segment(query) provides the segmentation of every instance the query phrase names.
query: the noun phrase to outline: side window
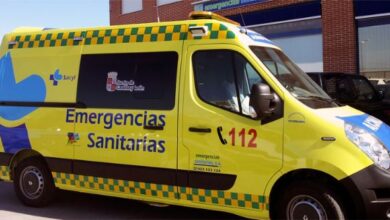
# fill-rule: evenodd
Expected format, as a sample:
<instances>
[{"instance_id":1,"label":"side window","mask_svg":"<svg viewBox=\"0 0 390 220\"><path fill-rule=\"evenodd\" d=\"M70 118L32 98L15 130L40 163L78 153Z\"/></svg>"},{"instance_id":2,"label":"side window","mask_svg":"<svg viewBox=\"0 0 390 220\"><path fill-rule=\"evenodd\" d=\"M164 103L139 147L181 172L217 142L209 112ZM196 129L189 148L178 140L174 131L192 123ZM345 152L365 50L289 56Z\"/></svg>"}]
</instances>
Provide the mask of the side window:
<instances>
[{"instance_id":1,"label":"side window","mask_svg":"<svg viewBox=\"0 0 390 220\"><path fill-rule=\"evenodd\" d=\"M250 87L256 83L262 82L262 81L259 75L255 69L250 65L252 64L246 63L246 67L245 68L248 78L249 84L251 85Z\"/></svg>"},{"instance_id":2,"label":"side window","mask_svg":"<svg viewBox=\"0 0 390 220\"><path fill-rule=\"evenodd\" d=\"M204 101L215 106L251 117L256 117L256 113L249 104L249 98L252 85L262 81L259 75L246 59L241 55L236 52L227 50L212 50L208 51L197 51L193 56L193 63L196 87L199 97Z\"/></svg>"},{"instance_id":3,"label":"side window","mask_svg":"<svg viewBox=\"0 0 390 220\"><path fill-rule=\"evenodd\" d=\"M109 54L83 55L81 60L79 77L77 101L83 103L88 107L95 108L115 108L124 109L128 108L137 109L149 109L168 110L174 108L175 100L176 77L178 58L177 52L161 52L157 53L142 53L120 54Z\"/></svg>"},{"instance_id":4,"label":"side window","mask_svg":"<svg viewBox=\"0 0 390 220\"><path fill-rule=\"evenodd\" d=\"M260 76L257 72L245 58L241 55L235 52L234 55L235 59L234 60L235 72L237 81L237 85L239 93L240 94L238 98L240 105L241 113L248 116L255 117L257 116L253 108L249 105L250 97L250 93L251 89L254 84L263 82Z\"/></svg>"},{"instance_id":5,"label":"side window","mask_svg":"<svg viewBox=\"0 0 390 220\"><path fill-rule=\"evenodd\" d=\"M354 93L353 88L351 83L347 77L329 76L324 75L324 86L327 93L333 98L335 98L342 102L346 102L351 101L354 99Z\"/></svg>"}]
</instances>

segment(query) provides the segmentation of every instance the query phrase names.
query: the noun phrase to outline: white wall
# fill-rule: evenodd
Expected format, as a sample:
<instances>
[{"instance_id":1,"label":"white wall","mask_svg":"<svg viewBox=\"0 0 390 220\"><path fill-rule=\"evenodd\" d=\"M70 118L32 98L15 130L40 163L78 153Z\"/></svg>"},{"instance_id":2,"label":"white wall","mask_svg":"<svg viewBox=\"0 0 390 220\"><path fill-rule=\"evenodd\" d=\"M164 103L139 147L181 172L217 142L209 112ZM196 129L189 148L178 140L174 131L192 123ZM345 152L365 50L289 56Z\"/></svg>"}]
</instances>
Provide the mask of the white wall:
<instances>
[{"instance_id":1,"label":"white wall","mask_svg":"<svg viewBox=\"0 0 390 220\"><path fill-rule=\"evenodd\" d=\"M168 4L175 2L182 1L180 0L157 0L157 4L158 6Z\"/></svg>"},{"instance_id":2,"label":"white wall","mask_svg":"<svg viewBox=\"0 0 390 220\"><path fill-rule=\"evenodd\" d=\"M122 0L122 14L130 13L142 10L142 0Z\"/></svg>"}]
</instances>

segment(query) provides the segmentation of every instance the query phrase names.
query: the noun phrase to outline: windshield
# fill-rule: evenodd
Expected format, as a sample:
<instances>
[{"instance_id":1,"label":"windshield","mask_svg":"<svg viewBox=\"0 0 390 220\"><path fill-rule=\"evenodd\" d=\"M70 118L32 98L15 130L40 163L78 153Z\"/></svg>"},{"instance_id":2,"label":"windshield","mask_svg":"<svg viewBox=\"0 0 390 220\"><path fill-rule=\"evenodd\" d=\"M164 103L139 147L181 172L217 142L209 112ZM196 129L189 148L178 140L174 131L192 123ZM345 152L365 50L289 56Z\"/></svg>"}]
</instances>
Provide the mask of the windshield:
<instances>
[{"instance_id":1,"label":"windshield","mask_svg":"<svg viewBox=\"0 0 390 220\"><path fill-rule=\"evenodd\" d=\"M311 80L309 76L305 73L297 66L285 55L279 50L271 48L264 47L252 46L251 49L254 53L268 69L279 81L291 94L302 102L310 107L315 108L335 107L338 106L315 82Z\"/></svg>"},{"instance_id":2,"label":"windshield","mask_svg":"<svg viewBox=\"0 0 390 220\"><path fill-rule=\"evenodd\" d=\"M364 102L371 101L376 101L380 100L378 95L374 88L366 78L359 76L355 76L343 74L324 74L322 78L323 78L323 84L325 89L330 96L338 100L342 103Z\"/></svg>"},{"instance_id":3,"label":"windshield","mask_svg":"<svg viewBox=\"0 0 390 220\"><path fill-rule=\"evenodd\" d=\"M370 101L377 100L378 98L376 92L370 83L364 78L353 77L352 80L353 83L356 90L357 100L360 101Z\"/></svg>"}]
</instances>

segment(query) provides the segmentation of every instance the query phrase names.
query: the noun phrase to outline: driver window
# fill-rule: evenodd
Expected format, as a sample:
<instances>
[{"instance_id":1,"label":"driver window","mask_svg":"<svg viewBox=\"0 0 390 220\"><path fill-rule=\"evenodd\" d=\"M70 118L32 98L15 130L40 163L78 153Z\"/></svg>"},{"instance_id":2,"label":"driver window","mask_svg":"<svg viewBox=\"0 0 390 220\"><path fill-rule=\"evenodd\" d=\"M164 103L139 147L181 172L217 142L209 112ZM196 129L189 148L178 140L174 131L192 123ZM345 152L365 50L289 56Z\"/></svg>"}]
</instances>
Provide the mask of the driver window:
<instances>
[{"instance_id":1,"label":"driver window","mask_svg":"<svg viewBox=\"0 0 390 220\"><path fill-rule=\"evenodd\" d=\"M193 56L193 63L195 78L197 92L199 97L205 102L232 112L239 113L250 117L255 118L256 114L254 110L249 104L250 91L253 84L257 83L262 81L261 77L244 57L236 52L227 50L211 50L209 51L198 51Z\"/></svg>"}]
</instances>

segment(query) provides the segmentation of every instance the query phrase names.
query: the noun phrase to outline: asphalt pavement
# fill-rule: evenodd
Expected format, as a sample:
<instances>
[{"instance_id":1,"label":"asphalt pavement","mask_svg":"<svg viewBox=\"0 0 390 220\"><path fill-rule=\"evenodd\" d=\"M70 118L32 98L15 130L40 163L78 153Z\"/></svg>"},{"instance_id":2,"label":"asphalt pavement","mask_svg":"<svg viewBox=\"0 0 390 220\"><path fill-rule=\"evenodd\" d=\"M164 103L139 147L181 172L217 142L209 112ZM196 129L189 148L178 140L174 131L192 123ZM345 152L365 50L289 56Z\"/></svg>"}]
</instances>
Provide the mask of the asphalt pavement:
<instances>
[{"instance_id":1,"label":"asphalt pavement","mask_svg":"<svg viewBox=\"0 0 390 220\"><path fill-rule=\"evenodd\" d=\"M55 199L49 206L41 208L34 208L25 206L19 202L14 192L13 184L8 182L0 182L0 219L13 220L31 220L54 219L241 219L240 217L226 213L181 207L175 206L171 206L163 208L153 207L147 204L138 201L94 195L58 190Z\"/></svg>"}]
</instances>

